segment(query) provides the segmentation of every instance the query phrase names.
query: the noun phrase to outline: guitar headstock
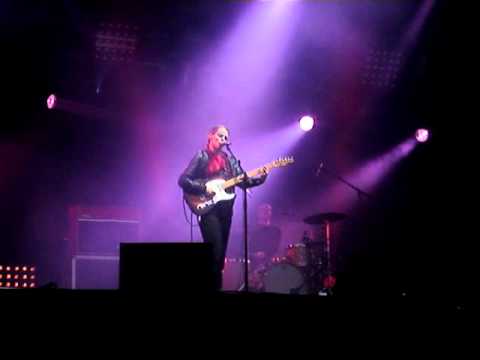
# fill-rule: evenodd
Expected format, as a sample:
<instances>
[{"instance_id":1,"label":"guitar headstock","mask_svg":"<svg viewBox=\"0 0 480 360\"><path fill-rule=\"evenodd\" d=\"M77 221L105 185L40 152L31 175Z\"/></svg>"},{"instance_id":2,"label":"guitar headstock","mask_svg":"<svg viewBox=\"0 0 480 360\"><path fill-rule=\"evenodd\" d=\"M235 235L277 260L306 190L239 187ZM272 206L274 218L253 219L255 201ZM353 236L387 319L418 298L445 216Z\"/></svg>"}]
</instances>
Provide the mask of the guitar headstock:
<instances>
[{"instance_id":1,"label":"guitar headstock","mask_svg":"<svg viewBox=\"0 0 480 360\"><path fill-rule=\"evenodd\" d=\"M275 160L271 163L272 167L281 167L286 166L294 162L294 160L293 156L289 156L291 157L282 157Z\"/></svg>"}]
</instances>

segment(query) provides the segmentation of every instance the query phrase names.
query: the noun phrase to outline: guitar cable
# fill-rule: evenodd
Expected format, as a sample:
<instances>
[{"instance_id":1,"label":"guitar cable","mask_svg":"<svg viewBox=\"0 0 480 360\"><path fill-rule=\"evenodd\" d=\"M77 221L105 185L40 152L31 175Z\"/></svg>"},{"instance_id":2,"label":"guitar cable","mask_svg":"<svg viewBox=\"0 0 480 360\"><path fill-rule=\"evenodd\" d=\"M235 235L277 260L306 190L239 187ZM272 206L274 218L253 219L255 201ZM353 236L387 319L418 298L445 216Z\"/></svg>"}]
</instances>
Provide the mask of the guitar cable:
<instances>
[{"instance_id":1,"label":"guitar cable","mask_svg":"<svg viewBox=\"0 0 480 360\"><path fill-rule=\"evenodd\" d=\"M193 213L191 210L190 215L190 221L189 221L187 216L185 202L186 202L184 198L182 202L186 223L187 222L190 226L190 242L194 242L193 239L193 227L198 227L198 217L197 220L197 225L194 225L193 222Z\"/></svg>"}]
</instances>

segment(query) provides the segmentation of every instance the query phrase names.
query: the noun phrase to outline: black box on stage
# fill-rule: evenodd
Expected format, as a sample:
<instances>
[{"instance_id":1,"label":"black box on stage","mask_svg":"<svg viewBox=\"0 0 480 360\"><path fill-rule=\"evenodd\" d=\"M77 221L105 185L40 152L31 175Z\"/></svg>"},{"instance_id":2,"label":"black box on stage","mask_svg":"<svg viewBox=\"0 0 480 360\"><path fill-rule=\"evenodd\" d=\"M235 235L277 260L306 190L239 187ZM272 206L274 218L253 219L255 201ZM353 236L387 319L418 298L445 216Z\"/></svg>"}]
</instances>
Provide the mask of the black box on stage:
<instances>
[{"instance_id":1,"label":"black box on stage","mask_svg":"<svg viewBox=\"0 0 480 360\"><path fill-rule=\"evenodd\" d=\"M134 290L169 294L182 293L206 293L215 291L215 278L213 268L213 250L210 244L202 243L120 243L120 252L119 286L121 290Z\"/></svg>"}]
</instances>

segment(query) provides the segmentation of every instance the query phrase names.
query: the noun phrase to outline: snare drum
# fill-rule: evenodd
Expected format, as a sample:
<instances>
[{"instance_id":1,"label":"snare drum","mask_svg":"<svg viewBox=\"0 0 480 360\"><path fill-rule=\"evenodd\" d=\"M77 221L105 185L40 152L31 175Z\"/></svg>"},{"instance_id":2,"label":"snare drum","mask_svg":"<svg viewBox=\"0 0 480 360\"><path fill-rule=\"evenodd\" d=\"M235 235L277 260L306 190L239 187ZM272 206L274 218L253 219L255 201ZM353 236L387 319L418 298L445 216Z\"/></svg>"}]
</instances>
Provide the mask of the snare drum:
<instances>
[{"instance_id":1,"label":"snare drum","mask_svg":"<svg viewBox=\"0 0 480 360\"><path fill-rule=\"evenodd\" d=\"M288 262L296 266L303 267L307 266L308 265L308 261L307 250L306 245L302 243L297 243L299 244L292 244L288 245L287 250L287 255L286 257Z\"/></svg>"}]
</instances>

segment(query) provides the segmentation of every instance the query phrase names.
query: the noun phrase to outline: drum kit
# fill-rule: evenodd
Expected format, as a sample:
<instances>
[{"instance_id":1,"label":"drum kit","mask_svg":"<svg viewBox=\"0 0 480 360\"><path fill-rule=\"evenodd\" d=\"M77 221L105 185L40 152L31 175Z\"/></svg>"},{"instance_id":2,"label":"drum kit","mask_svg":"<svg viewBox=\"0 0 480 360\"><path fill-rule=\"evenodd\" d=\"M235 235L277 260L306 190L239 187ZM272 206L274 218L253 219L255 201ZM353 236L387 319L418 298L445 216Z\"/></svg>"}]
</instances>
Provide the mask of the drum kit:
<instances>
[{"instance_id":1,"label":"drum kit","mask_svg":"<svg viewBox=\"0 0 480 360\"><path fill-rule=\"evenodd\" d=\"M305 224L320 226L320 236L311 237L305 232L301 242L288 245L284 252L283 256L257 261L252 257L249 261L250 273L249 278L250 290L254 292L263 292L289 294L307 294L326 295L330 294L335 284L335 278L332 272L331 248L332 238L332 224L346 218L346 214L336 213L320 213L308 217L302 220ZM244 259L227 258L225 263L224 276L224 290L241 290L243 286L242 272L244 265Z\"/></svg>"}]
</instances>

